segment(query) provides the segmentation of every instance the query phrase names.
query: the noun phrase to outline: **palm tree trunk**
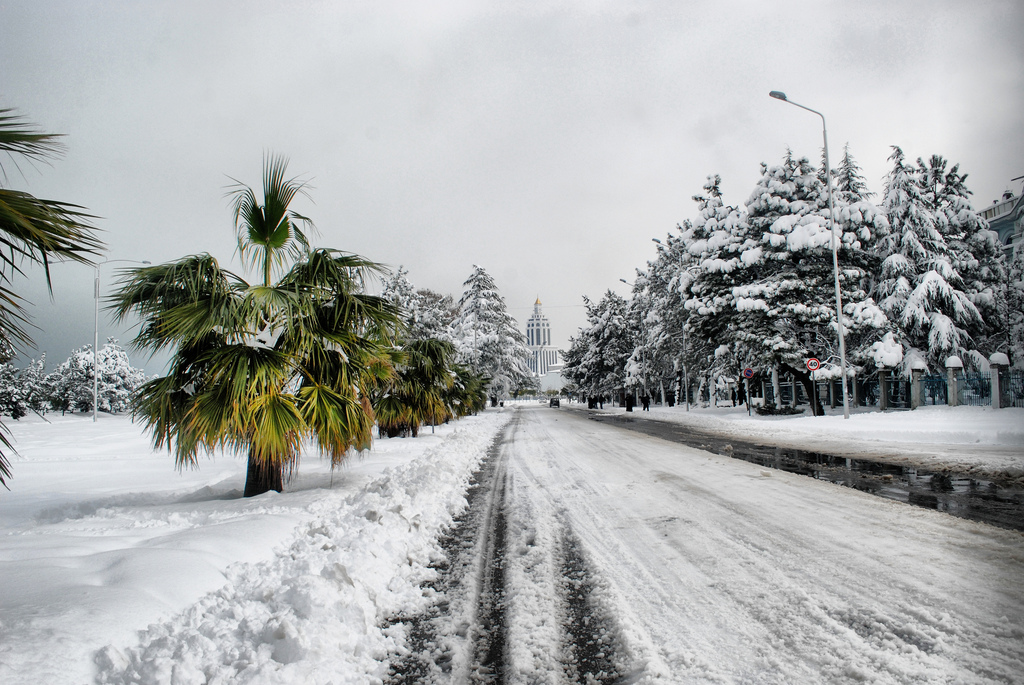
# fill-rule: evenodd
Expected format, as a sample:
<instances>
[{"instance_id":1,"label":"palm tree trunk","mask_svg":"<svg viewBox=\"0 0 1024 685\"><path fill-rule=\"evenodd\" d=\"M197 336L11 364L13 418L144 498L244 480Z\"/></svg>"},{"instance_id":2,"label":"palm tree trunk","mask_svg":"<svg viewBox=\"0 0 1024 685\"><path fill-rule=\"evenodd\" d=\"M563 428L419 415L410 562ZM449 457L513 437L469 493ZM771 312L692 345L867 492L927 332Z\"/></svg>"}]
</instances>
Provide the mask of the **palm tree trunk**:
<instances>
[{"instance_id":1,"label":"palm tree trunk","mask_svg":"<svg viewBox=\"0 0 1024 685\"><path fill-rule=\"evenodd\" d=\"M271 490L281 492L283 488L283 470L281 465L259 460L250 451L247 466L247 474L243 497L250 497L259 495Z\"/></svg>"}]
</instances>

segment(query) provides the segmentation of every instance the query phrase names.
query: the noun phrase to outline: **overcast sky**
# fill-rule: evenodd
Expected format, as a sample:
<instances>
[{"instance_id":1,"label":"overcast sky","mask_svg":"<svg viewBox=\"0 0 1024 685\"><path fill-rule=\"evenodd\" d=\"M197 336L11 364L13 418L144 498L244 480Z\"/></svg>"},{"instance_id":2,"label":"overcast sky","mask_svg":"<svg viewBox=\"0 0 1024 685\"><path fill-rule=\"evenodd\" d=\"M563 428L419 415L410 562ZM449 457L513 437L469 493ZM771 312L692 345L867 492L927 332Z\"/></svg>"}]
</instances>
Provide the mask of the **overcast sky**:
<instances>
[{"instance_id":1,"label":"overcast sky","mask_svg":"<svg viewBox=\"0 0 1024 685\"><path fill-rule=\"evenodd\" d=\"M694 214L693 196L710 173L721 173L727 203L743 204L759 176L759 162L778 163L787 147L818 162L822 142L819 118L767 96L774 89L827 115L833 161L847 142L874 192L880 192L891 145L900 145L911 159L938 153L961 165L978 207L990 204L1024 174L1024 4L1017 0L657 2L390 2L48 1L0 0L0 107L14 107L45 130L66 134L67 154L49 166L22 166L21 174L5 159L8 186L85 206L97 216L109 258L162 262L205 251L239 272L225 187L233 177L258 188L265 150L290 157L289 172L311 181L311 198L295 205L320 228L318 244L354 252L394 267L405 265L414 284L457 296L474 263L487 268L523 326L538 295L552 324L553 342L561 347L584 321L582 295L598 298L608 287L627 295L622 283L655 254L652 241ZM54 266L54 299L51 305L38 270L18 288L35 303L36 340L52 368L93 336L92 270L85 266ZM132 337L101 315L101 336ZM116 265L102 267L105 295Z\"/></svg>"}]
</instances>

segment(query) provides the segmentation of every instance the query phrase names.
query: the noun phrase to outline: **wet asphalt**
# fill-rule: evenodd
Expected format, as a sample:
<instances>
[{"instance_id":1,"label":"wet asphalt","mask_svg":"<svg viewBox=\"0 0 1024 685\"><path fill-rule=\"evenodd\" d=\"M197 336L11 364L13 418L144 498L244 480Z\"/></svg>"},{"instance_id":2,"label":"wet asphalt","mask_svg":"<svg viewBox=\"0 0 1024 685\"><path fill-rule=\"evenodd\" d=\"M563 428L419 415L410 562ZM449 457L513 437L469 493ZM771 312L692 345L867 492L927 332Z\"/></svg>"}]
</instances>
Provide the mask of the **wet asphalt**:
<instances>
[{"instance_id":1,"label":"wet asphalt","mask_svg":"<svg viewBox=\"0 0 1024 685\"><path fill-rule=\"evenodd\" d=\"M890 464L882 462L804 450L796 446L780 447L702 432L675 423L646 418L637 419L627 413L619 414L587 412L592 420L767 467L831 482L882 497L1009 529L1024 531L1024 488L1011 481L985 480L963 473Z\"/></svg>"}]
</instances>

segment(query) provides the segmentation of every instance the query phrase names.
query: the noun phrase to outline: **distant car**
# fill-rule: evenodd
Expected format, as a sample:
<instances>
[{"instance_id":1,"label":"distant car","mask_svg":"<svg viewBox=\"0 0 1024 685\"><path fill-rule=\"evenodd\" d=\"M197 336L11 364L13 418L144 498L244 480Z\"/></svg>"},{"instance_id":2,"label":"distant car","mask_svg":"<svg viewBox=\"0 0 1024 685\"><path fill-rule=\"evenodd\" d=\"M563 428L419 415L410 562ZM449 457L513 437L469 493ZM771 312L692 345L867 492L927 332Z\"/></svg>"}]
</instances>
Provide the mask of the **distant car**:
<instances>
[{"instance_id":1,"label":"distant car","mask_svg":"<svg viewBox=\"0 0 1024 685\"><path fill-rule=\"evenodd\" d=\"M551 398L549 402L549 407L560 407L560 399L558 398Z\"/></svg>"}]
</instances>

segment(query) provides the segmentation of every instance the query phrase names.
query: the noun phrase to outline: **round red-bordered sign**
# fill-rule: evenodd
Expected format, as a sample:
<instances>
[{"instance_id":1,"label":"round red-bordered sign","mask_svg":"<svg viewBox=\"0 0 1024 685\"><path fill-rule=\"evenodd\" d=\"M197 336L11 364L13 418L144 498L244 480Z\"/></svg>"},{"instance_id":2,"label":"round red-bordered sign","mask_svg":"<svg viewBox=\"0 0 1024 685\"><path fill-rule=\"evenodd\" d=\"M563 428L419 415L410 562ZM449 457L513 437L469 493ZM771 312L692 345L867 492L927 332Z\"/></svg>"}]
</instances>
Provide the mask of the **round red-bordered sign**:
<instances>
[{"instance_id":1,"label":"round red-bordered sign","mask_svg":"<svg viewBox=\"0 0 1024 685\"><path fill-rule=\"evenodd\" d=\"M742 374L744 378L749 379L753 377L754 375L754 371L753 369L748 367L743 370Z\"/></svg>"},{"instance_id":2,"label":"round red-bordered sign","mask_svg":"<svg viewBox=\"0 0 1024 685\"><path fill-rule=\"evenodd\" d=\"M820 361L816 358L809 358L806 363L807 368L811 371L815 371L819 369L821 365Z\"/></svg>"}]
</instances>

